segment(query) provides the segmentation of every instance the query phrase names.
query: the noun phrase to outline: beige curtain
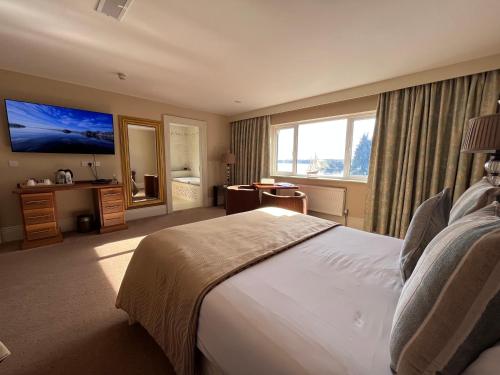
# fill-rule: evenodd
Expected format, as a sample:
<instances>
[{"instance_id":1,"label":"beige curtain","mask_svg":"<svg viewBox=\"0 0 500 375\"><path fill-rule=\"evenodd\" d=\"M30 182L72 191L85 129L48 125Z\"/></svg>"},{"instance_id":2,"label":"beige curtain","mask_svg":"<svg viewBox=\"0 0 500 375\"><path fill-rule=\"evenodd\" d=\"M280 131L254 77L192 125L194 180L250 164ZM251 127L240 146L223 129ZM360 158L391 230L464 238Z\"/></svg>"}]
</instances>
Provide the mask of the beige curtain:
<instances>
[{"instance_id":1,"label":"beige curtain","mask_svg":"<svg viewBox=\"0 0 500 375\"><path fill-rule=\"evenodd\" d=\"M462 138L468 120L476 116L495 113L500 93L500 70L487 72L385 93L379 96L376 128L373 140L368 182L369 190L366 204L365 221L365 229L387 235L403 238L413 214L423 201L447 187L452 188L454 201L464 192L466 188L483 176L486 154L460 154Z\"/></svg>"},{"instance_id":2,"label":"beige curtain","mask_svg":"<svg viewBox=\"0 0 500 375\"><path fill-rule=\"evenodd\" d=\"M233 168L232 184L249 184L259 181L261 177L269 177L270 162L269 158L270 146L269 144L270 140L270 115L233 122L231 124L231 151L236 155L236 161Z\"/></svg>"}]
</instances>

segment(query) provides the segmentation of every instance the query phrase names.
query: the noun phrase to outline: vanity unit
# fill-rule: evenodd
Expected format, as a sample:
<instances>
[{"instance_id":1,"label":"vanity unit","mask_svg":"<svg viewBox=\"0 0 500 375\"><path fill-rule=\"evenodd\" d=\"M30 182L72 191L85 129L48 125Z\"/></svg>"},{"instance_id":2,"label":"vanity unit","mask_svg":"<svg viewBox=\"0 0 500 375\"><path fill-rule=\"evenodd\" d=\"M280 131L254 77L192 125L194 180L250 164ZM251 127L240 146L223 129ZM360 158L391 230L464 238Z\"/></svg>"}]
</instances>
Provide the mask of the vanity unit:
<instances>
[{"instance_id":1,"label":"vanity unit","mask_svg":"<svg viewBox=\"0 0 500 375\"><path fill-rule=\"evenodd\" d=\"M99 234L119 230L126 229L125 216L124 191L122 184L94 184L84 181L66 185L52 185L20 186L13 192L19 194L24 226L24 239L21 248L26 249L61 242L63 238L57 220L57 211L55 195L57 191L78 190L89 190L93 192L95 205L95 211Z\"/></svg>"}]
</instances>

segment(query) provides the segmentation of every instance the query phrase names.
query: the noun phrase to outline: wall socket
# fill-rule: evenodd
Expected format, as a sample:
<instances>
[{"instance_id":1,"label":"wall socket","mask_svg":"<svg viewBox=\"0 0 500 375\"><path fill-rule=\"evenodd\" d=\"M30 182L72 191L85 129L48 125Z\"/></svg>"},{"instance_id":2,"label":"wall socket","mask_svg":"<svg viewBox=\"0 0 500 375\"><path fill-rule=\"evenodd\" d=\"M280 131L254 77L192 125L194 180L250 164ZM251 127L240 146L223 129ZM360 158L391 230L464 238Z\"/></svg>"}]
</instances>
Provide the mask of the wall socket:
<instances>
[{"instance_id":1,"label":"wall socket","mask_svg":"<svg viewBox=\"0 0 500 375\"><path fill-rule=\"evenodd\" d=\"M84 167L94 166L94 162L92 161L81 161L81 166ZM98 161L95 162L95 167L100 167L101 165L102 164Z\"/></svg>"},{"instance_id":2,"label":"wall socket","mask_svg":"<svg viewBox=\"0 0 500 375\"><path fill-rule=\"evenodd\" d=\"M9 160L8 163L9 167L17 167L19 166L19 162L16 160Z\"/></svg>"}]
</instances>

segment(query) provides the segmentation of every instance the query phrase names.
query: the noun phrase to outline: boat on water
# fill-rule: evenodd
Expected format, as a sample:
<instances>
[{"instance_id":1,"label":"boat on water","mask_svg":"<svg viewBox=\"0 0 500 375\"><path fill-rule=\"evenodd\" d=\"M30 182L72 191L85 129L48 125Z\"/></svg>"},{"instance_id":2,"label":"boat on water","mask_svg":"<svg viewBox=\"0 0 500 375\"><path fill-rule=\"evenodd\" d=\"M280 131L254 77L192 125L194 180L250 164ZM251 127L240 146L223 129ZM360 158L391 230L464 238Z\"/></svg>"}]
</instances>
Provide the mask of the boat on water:
<instances>
[{"instance_id":1,"label":"boat on water","mask_svg":"<svg viewBox=\"0 0 500 375\"><path fill-rule=\"evenodd\" d=\"M308 177L313 177L317 176L322 169L323 169L322 162L318 159L317 154L315 154L314 159L311 160L309 165L306 171Z\"/></svg>"}]
</instances>

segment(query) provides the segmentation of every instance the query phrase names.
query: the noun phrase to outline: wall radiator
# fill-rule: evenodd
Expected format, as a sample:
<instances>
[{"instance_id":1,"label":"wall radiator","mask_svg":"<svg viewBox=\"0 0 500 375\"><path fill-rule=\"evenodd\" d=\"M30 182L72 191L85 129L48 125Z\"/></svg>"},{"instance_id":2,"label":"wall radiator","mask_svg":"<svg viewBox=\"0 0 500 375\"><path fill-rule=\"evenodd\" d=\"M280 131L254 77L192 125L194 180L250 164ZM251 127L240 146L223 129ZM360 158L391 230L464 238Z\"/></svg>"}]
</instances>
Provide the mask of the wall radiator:
<instances>
[{"instance_id":1,"label":"wall radiator","mask_svg":"<svg viewBox=\"0 0 500 375\"><path fill-rule=\"evenodd\" d=\"M304 185L300 184L299 190L305 193L308 199L308 210L335 216L344 216L345 212L346 189L344 188L325 187L309 185Z\"/></svg>"}]
</instances>

